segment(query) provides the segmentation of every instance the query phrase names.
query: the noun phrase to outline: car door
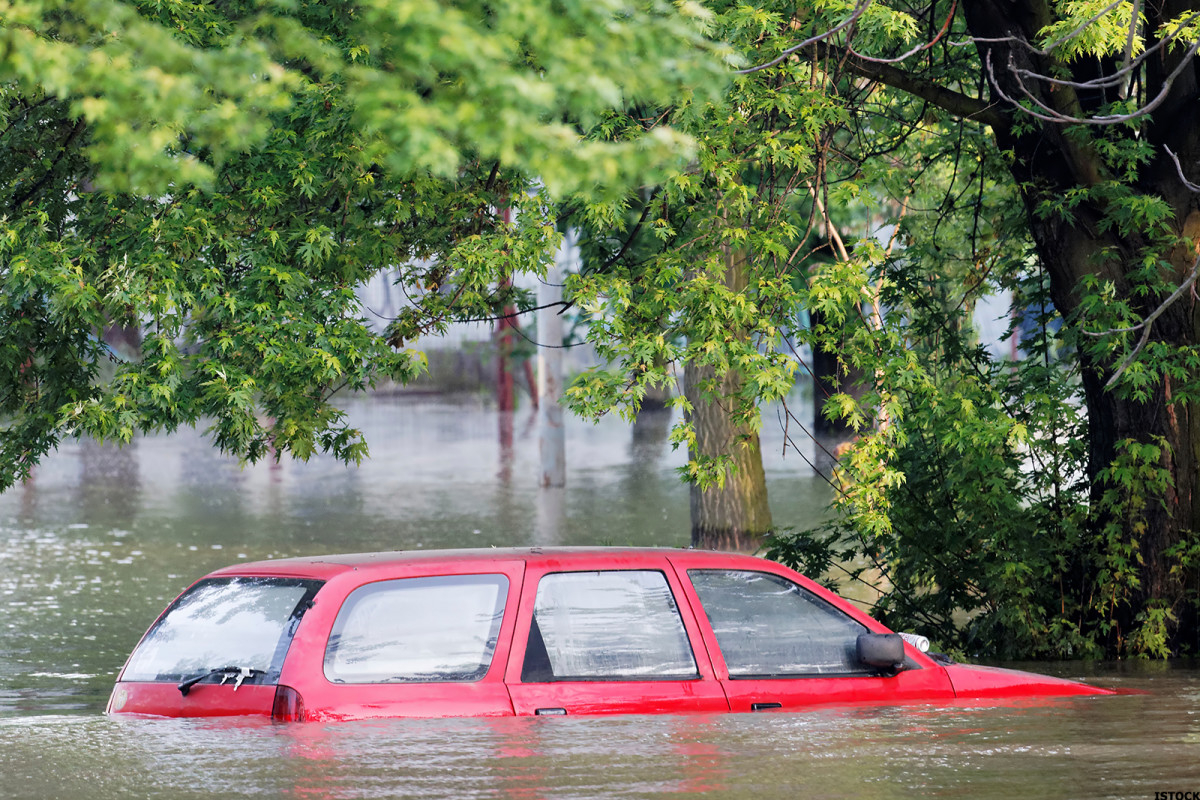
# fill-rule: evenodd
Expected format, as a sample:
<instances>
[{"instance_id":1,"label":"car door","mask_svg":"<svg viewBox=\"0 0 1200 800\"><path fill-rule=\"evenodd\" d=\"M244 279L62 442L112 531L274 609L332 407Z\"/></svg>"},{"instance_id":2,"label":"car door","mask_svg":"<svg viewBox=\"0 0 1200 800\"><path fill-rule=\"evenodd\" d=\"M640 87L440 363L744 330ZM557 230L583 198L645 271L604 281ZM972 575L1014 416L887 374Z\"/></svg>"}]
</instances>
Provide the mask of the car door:
<instances>
[{"instance_id":1,"label":"car door","mask_svg":"<svg viewBox=\"0 0 1200 800\"><path fill-rule=\"evenodd\" d=\"M522 583L523 561L494 561L485 564L446 562L408 565L390 574L349 573L328 582L298 633L280 681L299 696L303 719L314 720L401 717L501 716L514 713L502 678L513 631L513 613Z\"/></svg>"},{"instance_id":2,"label":"car door","mask_svg":"<svg viewBox=\"0 0 1200 800\"><path fill-rule=\"evenodd\" d=\"M677 602L681 586L665 560L658 559L612 569L560 571L554 566L528 567L512 654L506 677L514 710L517 715L556 715L728 711L727 701L702 644L695 620L686 605Z\"/></svg>"},{"instance_id":3,"label":"car door","mask_svg":"<svg viewBox=\"0 0 1200 800\"><path fill-rule=\"evenodd\" d=\"M685 594L709 640L715 672L726 691L731 711L747 711L802 708L822 704L871 703L950 699L955 695L944 670L908 646L906 668L895 674L883 674L858 662L856 646L859 634L885 631L879 624L845 607L842 600L772 569L765 561L762 569L685 566L679 571L685 579Z\"/></svg>"}]
</instances>

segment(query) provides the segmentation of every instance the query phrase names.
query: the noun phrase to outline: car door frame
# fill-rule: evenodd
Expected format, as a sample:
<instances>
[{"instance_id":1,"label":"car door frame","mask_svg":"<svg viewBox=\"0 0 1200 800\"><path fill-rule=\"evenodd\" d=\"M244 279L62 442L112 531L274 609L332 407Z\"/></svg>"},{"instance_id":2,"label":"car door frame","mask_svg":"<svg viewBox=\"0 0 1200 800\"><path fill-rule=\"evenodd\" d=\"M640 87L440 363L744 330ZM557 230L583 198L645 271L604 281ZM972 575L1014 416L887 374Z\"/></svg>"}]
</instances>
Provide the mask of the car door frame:
<instances>
[{"instance_id":1,"label":"car door frame","mask_svg":"<svg viewBox=\"0 0 1200 800\"><path fill-rule=\"evenodd\" d=\"M278 682L297 691L303 700L305 720L332 720L404 717L479 717L512 716L513 710L503 678L509 655L524 578L525 563L520 557L486 561L436 560L352 568L327 581L297 630ZM509 581L496 643L487 673L477 681L381 683L339 683L329 680L324 671L326 649L337 615L353 591L374 583L413 578L455 577L469 575L504 575Z\"/></svg>"},{"instance_id":2,"label":"car door frame","mask_svg":"<svg viewBox=\"0 0 1200 800\"><path fill-rule=\"evenodd\" d=\"M730 710L736 712L803 709L821 705L878 704L950 700L956 695L944 668L906 642L905 668L894 675L815 675L741 678L730 676L725 659L702 603L688 573L692 570L759 572L785 579L821 599L873 633L893 632L844 599L783 565L763 559L740 559L724 564L712 560L709 553L697 559L684 551L669 558L704 642L718 680L725 690Z\"/></svg>"},{"instance_id":3,"label":"car door frame","mask_svg":"<svg viewBox=\"0 0 1200 800\"><path fill-rule=\"evenodd\" d=\"M601 553L586 559L574 558L566 564L552 558L528 562L505 679L514 711L518 716L668 713L727 713L729 708L725 690L717 678L708 649L677 574L666 557L658 554L620 557ZM697 668L697 678L650 680L601 679L597 680L559 680L547 682L522 682L522 674L539 584L542 578L550 574L608 572L653 571L663 575L672 594Z\"/></svg>"}]
</instances>

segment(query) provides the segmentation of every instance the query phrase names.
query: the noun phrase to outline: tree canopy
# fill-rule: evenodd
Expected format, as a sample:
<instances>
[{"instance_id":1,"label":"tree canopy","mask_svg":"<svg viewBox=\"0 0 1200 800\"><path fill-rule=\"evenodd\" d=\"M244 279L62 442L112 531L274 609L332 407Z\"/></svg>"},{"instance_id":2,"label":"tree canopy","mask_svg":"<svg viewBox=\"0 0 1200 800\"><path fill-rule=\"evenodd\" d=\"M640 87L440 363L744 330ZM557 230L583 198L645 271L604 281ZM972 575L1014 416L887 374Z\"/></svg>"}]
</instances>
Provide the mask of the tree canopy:
<instances>
[{"instance_id":1,"label":"tree canopy","mask_svg":"<svg viewBox=\"0 0 1200 800\"><path fill-rule=\"evenodd\" d=\"M816 63L838 63L846 73L921 104L923 117L911 130L955 138L953 175L939 203L899 222L905 251L873 266L872 278L887 307L906 310L908 323L866 326L860 360L877 378L873 405L894 410L893 423L867 438L850 463L851 487L841 506L862 540L861 553L885 566L893 587L884 608L902 608L960 646L1007 654L1165 654L1195 651L1200 578L1197 550L1198 511L1197 306L1186 297L1200 267L1200 216L1197 41L1200 8L1193 3L977 3L923 7L858 3L846 17L897 14L911 22L896 41L818 38L801 49ZM1013 294L1012 319L1025 357L1007 365L985 356L960 334L975 296L991 286ZM923 171L904 191L893 179L893 196L907 209L931 186ZM948 281L942 264L968 265L966 280ZM1020 201L1020 218L988 201L1007 197ZM930 236L957 229L969 249ZM858 326L848 295L841 295L841 316ZM948 161L919 159L935 169ZM967 610L969 624L953 621Z\"/></svg>"},{"instance_id":2,"label":"tree canopy","mask_svg":"<svg viewBox=\"0 0 1200 800\"><path fill-rule=\"evenodd\" d=\"M814 346L840 352L845 373L864 376L868 392L828 397L825 412L847 419L860 433L835 477L837 519L825 530L778 535L771 552L815 571L839 569L879 590L877 612L896 625L916 626L949 648L1002 655L1158 654L1195 651L1200 578L1198 527L1197 305L1192 294L1200 249L1200 134L1196 133L1198 8L1190 3L990 2L917 4L850 0L809 5L713 3L718 29L745 61L723 105L676 105L670 117L705 146L696 168L613 212L611 205L588 209L595 231L626 225L579 293L608 314L593 336L632 371L599 372L577 388L579 405L596 412L621 401L636 405L644 384L665 379L669 363L699 359L757 376L723 399L754 424L753 399L782 396L791 382L786 332L802 307L817 321L804 335ZM998 354L980 347L972 315L982 299L1007 295L1014 353ZM737 291L717 280L721 248L744 248L748 275ZM729 459L693 462L693 477L719 483Z\"/></svg>"},{"instance_id":3,"label":"tree canopy","mask_svg":"<svg viewBox=\"0 0 1200 800\"><path fill-rule=\"evenodd\" d=\"M762 400L785 398L801 369L797 341L839 354L845 375L861 376L864 391L818 398L859 432L834 478L837 516L826 529L777 534L771 552L815 571L839 569L876 587L884 619L931 634L945 647L996 655L1167 654L1199 650L1200 554L1200 323L1194 291L1200 254L1200 4L1089 0L821 0L815 3L514 2L192 3L188 2L7 2L0 14L0 487L20 478L66 434L115 437L209 420L218 446L247 458L327 449L346 459L362 458L366 445L328 401L333 390L410 377L420 364L405 344L458 318L485 315L513 300L510 273L539 269L555 239L556 213L588 232L589 268L570 285L571 300L593 316L590 336L611 366L588 374L571 392L582 412L634 411L649 388L691 371L674 440L693 450L686 474L701 486L722 486L750 467ZM381 269L396 269L413 306L375 334L352 289ZM972 325L975 307L992 295L1009 296L1014 350L1001 355L982 347ZM97 333L113 323L144 330L141 358L115 363ZM700 445L699 402L715 403L732 422L715 452Z\"/></svg>"},{"instance_id":4,"label":"tree canopy","mask_svg":"<svg viewBox=\"0 0 1200 800\"><path fill-rule=\"evenodd\" d=\"M252 461L270 452L306 457L319 448L356 461L366 444L327 400L339 387L364 388L385 377L405 381L420 367L420 355L402 349L416 336L506 304L513 271L537 271L549 257L556 234L543 207L560 194L601 197L633 181L651 181L692 156L693 142L673 129L657 128L616 142L584 137L585 130L627 102L663 103L685 94L710 95L725 80L720 48L702 36L707 14L697 5L650 2L294 2L18 2L0 8L0 415L0 488L20 478L65 435L92 435L127 442L134 433L208 421L218 446ZM395 270L414 303L381 335L356 302L353 288L380 270ZM139 359L122 362L105 347L98 334L112 324L145 329Z\"/></svg>"}]
</instances>

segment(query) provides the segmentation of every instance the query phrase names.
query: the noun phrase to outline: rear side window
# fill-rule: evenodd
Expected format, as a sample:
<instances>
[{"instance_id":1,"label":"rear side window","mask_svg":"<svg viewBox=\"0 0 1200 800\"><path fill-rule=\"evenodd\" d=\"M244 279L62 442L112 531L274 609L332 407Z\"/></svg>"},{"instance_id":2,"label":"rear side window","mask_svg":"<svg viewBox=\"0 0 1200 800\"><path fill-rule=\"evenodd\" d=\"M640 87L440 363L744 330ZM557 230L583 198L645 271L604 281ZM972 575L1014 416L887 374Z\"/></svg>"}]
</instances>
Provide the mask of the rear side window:
<instances>
[{"instance_id":1,"label":"rear side window","mask_svg":"<svg viewBox=\"0 0 1200 800\"><path fill-rule=\"evenodd\" d=\"M319 581L278 578L223 578L204 580L193 586L172 605L146 635L131 657L121 679L125 681L178 681L210 670L233 667L262 671L258 682L277 681L287 649L300 617L321 585Z\"/></svg>"},{"instance_id":2,"label":"rear side window","mask_svg":"<svg viewBox=\"0 0 1200 800\"><path fill-rule=\"evenodd\" d=\"M751 571L691 570L689 575L716 636L731 678L775 677L830 674L870 674L857 659L856 638L868 629L839 610L787 579L771 574Z\"/></svg>"},{"instance_id":3,"label":"rear side window","mask_svg":"<svg viewBox=\"0 0 1200 800\"><path fill-rule=\"evenodd\" d=\"M663 573L656 571L606 571L582 573L557 573L544 576L539 584L522 677L523 682L542 682L560 680L623 680L690 679L698 677L697 667L678 608Z\"/></svg>"},{"instance_id":4,"label":"rear side window","mask_svg":"<svg viewBox=\"0 0 1200 800\"><path fill-rule=\"evenodd\" d=\"M505 575L491 574L412 578L378 582L358 588L350 594L336 618L325 655L324 670L329 681L343 683L459 682L481 680L490 666L496 646L509 585Z\"/></svg>"}]
</instances>

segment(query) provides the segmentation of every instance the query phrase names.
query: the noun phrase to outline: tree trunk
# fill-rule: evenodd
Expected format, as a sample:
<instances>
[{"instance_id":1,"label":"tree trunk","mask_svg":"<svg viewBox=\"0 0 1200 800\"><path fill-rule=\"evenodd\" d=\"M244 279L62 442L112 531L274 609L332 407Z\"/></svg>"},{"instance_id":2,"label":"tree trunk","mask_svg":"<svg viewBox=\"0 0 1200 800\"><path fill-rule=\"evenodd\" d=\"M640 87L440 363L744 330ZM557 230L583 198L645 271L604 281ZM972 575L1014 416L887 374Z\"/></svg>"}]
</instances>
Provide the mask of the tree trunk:
<instances>
[{"instance_id":1,"label":"tree trunk","mask_svg":"<svg viewBox=\"0 0 1200 800\"><path fill-rule=\"evenodd\" d=\"M695 548L750 551L757 549L763 537L772 527L759 439L752 429L733 425L725 403L739 391L743 378L734 370L718 376L715 367L687 362L684 371L684 392L692 407L687 419L695 429L695 443L689 447L689 458L733 456L734 466L721 487L714 486L704 489L694 483L689 487L692 527L691 542ZM725 284L736 292L746 287L745 255L727 251ZM701 387L715 379L716 389L712 392L702 392Z\"/></svg>"},{"instance_id":2,"label":"tree trunk","mask_svg":"<svg viewBox=\"0 0 1200 800\"><path fill-rule=\"evenodd\" d=\"M830 419L824 413L825 404L834 394L845 393L860 401L867 388L862 382L864 376L861 370L843 362L838 352L826 350L814 344L812 355L813 401L813 433L818 438L835 444L853 438L855 431L843 418ZM809 309L811 324L814 328L823 323L823 315L815 309Z\"/></svg>"},{"instance_id":3,"label":"tree trunk","mask_svg":"<svg viewBox=\"0 0 1200 800\"><path fill-rule=\"evenodd\" d=\"M1127 637L1139 627L1139 616L1155 605L1169 610L1175 618L1166 625L1171 649L1179 653L1182 646L1194 652L1200 645L1194 601L1200 594L1200 578L1195 567L1182 564L1175 550L1200 529L1197 499L1200 487L1200 404L1173 401L1170 377L1160 381L1144 403L1103 388L1112 371L1084 361L1083 382L1089 417L1089 476L1092 507L1103 511L1102 498L1111 487L1100 479L1100 472L1119 456L1122 441L1161 445L1163 454L1158 465L1171 479L1163 497L1148 497L1146 505L1120 519L1097 513L1093 522L1098 529L1115 521L1123 529L1121 544L1135 544L1139 558L1137 588L1128 602L1115 611L1116 626L1109 635L1108 648L1117 654L1127 649ZM1157 338L1172 344L1197 343L1195 312L1181 304L1176 314L1166 313L1155 324L1164 328ZM1175 322L1191 322L1187 332L1163 323L1166 316L1176 317Z\"/></svg>"}]
</instances>

